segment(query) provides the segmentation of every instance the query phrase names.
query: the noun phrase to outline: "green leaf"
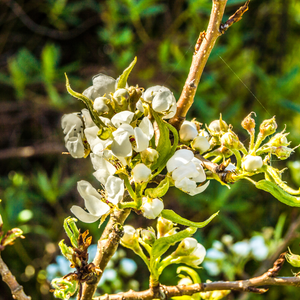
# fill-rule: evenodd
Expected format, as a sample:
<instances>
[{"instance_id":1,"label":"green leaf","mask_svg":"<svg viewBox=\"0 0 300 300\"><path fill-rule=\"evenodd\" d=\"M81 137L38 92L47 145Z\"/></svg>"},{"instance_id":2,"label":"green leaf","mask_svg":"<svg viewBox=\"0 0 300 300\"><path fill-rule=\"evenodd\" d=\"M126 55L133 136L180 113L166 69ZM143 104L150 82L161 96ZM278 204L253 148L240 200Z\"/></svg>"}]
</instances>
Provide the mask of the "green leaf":
<instances>
[{"instance_id":1,"label":"green leaf","mask_svg":"<svg viewBox=\"0 0 300 300\"><path fill-rule=\"evenodd\" d=\"M176 148L178 144L178 135L177 131L174 127L163 120L161 118L156 112L151 109L151 113L154 117L159 129L160 135L158 143L156 149L160 155L156 163L151 166L151 170L154 171L153 170L157 169L157 171L154 175L153 177L160 173L164 168L168 160L172 157L176 150ZM169 130L173 133L174 141L172 147L171 144L169 134Z\"/></svg>"},{"instance_id":2,"label":"green leaf","mask_svg":"<svg viewBox=\"0 0 300 300\"><path fill-rule=\"evenodd\" d=\"M218 215L219 211L213 215L205 221L201 222L193 222L184 218L177 214L172 210L168 210L166 209L161 212L161 216L164 218L169 220L175 223L187 226L190 226L198 228L202 228L208 224L214 217Z\"/></svg>"},{"instance_id":3,"label":"green leaf","mask_svg":"<svg viewBox=\"0 0 300 300\"><path fill-rule=\"evenodd\" d=\"M183 240L185 238L189 237L195 233L197 229L198 228L192 227L188 227L188 228L170 236L160 238L156 240L153 246L150 261L150 265L154 265L153 264L157 258L161 257L169 248L172 245Z\"/></svg>"},{"instance_id":4,"label":"green leaf","mask_svg":"<svg viewBox=\"0 0 300 300\"><path fill-rule=\"evenodd\" d=\"M137 61L137 60L136 56L133 61L130 64L123 72L119 78L117 86L117 88L125 88L126 86L126 85L129 75L131 72Z\"/></svg>"},{"instance_id":5,"label":"green leaf","mask_svg":"<svg viewBox=\"0 0 300 300\"><path fill-rule=\"evenodd\" d=\"M300 197L293 196L289 194L279 187L276 183L270 181L264 180L262 180L254 184L259 189L263 190L270 193L271 194L278 200L283 203L289 206L296 207L300 207Z\"/></svg>"},{"instance_id":6,"label":"green leaf","mask_svg":"<svg viewBox=\"0 0 300 300\"><path fill-rule=\"evenodd\" d=\"M151 198L160 198L164 196L167 192L169 188L169 178L167 177L165 177L159 184L157 187L153 188L149 188L145 190L145 195L150 197Z\"/></svg>"},{"instance_id":7,"label":"green leaf","mask_svg":"<svg viewBox=\"0 0 300 300\"><path fill-rule=\"evenodd\" d=\"M78 99L83 101L87 107L90 112L91 117L93 121L100 129L107 126L102 122L97 113L94 109L93 106L93 101L82 94L79 93L72 90L71 86L70 88L69 80L66 73L65 72L66 82L66 87L69 94Z\"/></svg>"}]
</instances>

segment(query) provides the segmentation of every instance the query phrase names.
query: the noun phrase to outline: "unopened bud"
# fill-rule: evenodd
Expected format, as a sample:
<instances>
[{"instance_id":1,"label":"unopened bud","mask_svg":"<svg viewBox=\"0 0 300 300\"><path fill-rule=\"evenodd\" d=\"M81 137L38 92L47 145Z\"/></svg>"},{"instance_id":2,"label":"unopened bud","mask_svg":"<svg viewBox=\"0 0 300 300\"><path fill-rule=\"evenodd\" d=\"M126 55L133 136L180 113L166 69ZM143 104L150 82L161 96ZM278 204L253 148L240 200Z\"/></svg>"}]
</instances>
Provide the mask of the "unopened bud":
<instances>
[{"instance_id":1,"label":"unopened bud","mask_svg":"<svg viewBox=\"0 0 300 300\"><path fill-rule=\"evenodd\" d=\"M130 248L134 248L138 243L138 234L135 228L129 225L125 225L124 227L123 225L124 234L122 238L121 237L121 242L123 246Z\"/></svg>"},{"instance_id":2,"label":"unopened bud","mask_svg":"<svg viewBox=\"0 0 300 300\"><path fill-rule=\"evenodd\" d=\"M132 170L132 175L135 182L139 183L148 182L151 176L151 169L146 166L146 165L142 163L138 163Z\"/></svg>"},{"instance_id":3,"label":"unopened bud","mask_svg":"<svg viewBox=\"0 0 300 300\"><path fill-rule=\"evenodd\" d=\"M263 165L262 157L258 156L247 155L244 159L242 163L242 167L245 171L250 172L256 171L262 167Z\"/></svg>"},{"instance_id":4,"label":"unopened bud","mask_svg":"<svg viewBox=\"0 0 300 300\"><path fill-rule=\"evenodd\" d=\"M289 264L290 264L294 267L300 267L300 256L292 253L290 249L291 248L288 248L289 252L290 253L286 253L285 257Z\"/></svg>"},{"instance_id":5,"label":"unopened bud","mask_svg":"<svg viewBox=\"0 0 300 300\"><path fill-rule=\"evenodd\" d=\"M237 150L242 148L241 144L238 137L233 131L229 129L229 131L222 135L221 140L222 145L228 148L229 149Z\"/></svg>"},{"instance_id":6,"label":"unopened bud","mask_svg":"<svg viewBox=\"0 0 300 300\"><path fill-rule=\"evenodd\" d=\"M3 222L1 214L0 215L0 232L1 230L2 225L3 227Z\"/></svg>"},{"instance_id":7,"label":"unopened bud","mask_svg":"<svg viewBox=\"0 0 300 300\"><path fill-rule=\"evenodd\" d=\"M61 252L65 258L66 258L71 262L73 262L73 256L74 252L73 248L67 246L64 242L64 240L61 240L58 245L61 251Z\"/></svg>"},{"instance_id":8,"label":"unopened bud","mask_svg":"<svg viewBox=\"0 0 300 300\"><path fill-rule=\"evenodd\" d=\"M149 219L154 219L158 217L164 208L163 202L159 199L158 198L150 199L152 198L143 197L143 203L141 207L142 213L143 211L143 216Z\"/></svg>"},{"instance_id":9,"label":"unopened bud","mask_svg":"<svg viewBox=\"0 0 300 300\"><path fill-rule=\"evenodd\" d=\"M275 120L275 115L273 118L265 120L261 123L260 128L260 134L264 137L266 137L274 133L276 133L275 132L277 128L277 124Z\"/></svg>"},{"instance_id":10,"label":"unopened bud","mask_svg":"<svg viewBox=\"0 0 300 300\"><path fill-rule=\"evenodd\" d=\"M164 236L173 229L174 225L173 222L161 217L159 217L157 221L157 232L158 238L160 238Z\"/></svg>"},{"instance_id":11,"label":"unopened bud","mask_svg":"<svg viewBox=\"0 0 300 300\"><path fill-rule=\"evenodd\" d=\"M184 121L180 128L179 133L180 141L183 142L188 142L192 140L196 137L198 133L196 125L192 122L188 121Z\"/></svg>"},{"instance_id":12,"label":"unopened bud","mask_svg":"<svg viewBox=\"0 0 300 300\"><path fill-rule=\"evenodd\" d=\"M288 147L282 146L278 147L277 147L274 152L272 150L272 154L273 152L279 159L284 160L290 157L291 153L295 150L293 149Z\"/></svg>"},{"instance_id":13,"label":"unopened bud","mask_svg":"<svg viewBox=\"0 0 300 300\"><path fill-rule=\"evenodd\" d=\"M283 133L284 131L283 132L275 134L269 141L269 142L265 144L268 145L271 147L276 147L287 146L291 143L287 140L286 136L290 133Z\"/></svg>"},{"instance_id":14,"label":"unopened bud","mask_svg":"<svg viewBox=\"0 0 300 300\"><path fill-rule=\"evenodd\" d=\"M180 243L177 248L172 254L172 256L176 257L181 256L188 256L197 248L197 244L198 244L197 240L193 238L184 238Z\"/></svg>"},{"instance_id":15,"label":"unopened bud","mask_svg":"<svg viewBox=\"0 0 300 300\"><path fill-rule=\"evenodd\" d=\"M158 160L159 154L157 150L151 148L147 148L147 149L140 152L141 158L144 164L148 165Z\"/></svg>"},{"instance_id":16,"label":"unopened bud","mask_svg":"<svg viewBox=\"0 0 300 300\"><path fill-rule=\"evenodd\" d=\"M254 133L255 125L255 121L251 116L253 112L252 112L245 118L244 119L241 124L243 128L247 130L250 134L253 134Z\"/></svg>"},{"instance_id":17,"label":"unopened bud","mask_svg":"<svg viewBox=\"0 0 300 300\"><path fill-rule=\"evenodd\" d=\"M127 103L129 98L129 94L127 90L123 88L120 88L122 89L118 89L113 95L113 99L117 102L118 105L122 106L126 103Z\"/></svg>"},{"instance_id":18,"label":"unopened bud","mask_svg":"<svg viewBox=\"0 0 300 300\"><path fill-rule=\"evenodd\" d=\"M149 229L149 227L146 231L146 229L143 229L141 232L141 237L142 239L146 244L153 245L156 240L156 238L155 233L153 228Z\"/></svg>"},{"instance_id":19,"label":"unopened bud","mask_svg":"<svg viewBox=\"0 0 300 300\"><path fill-rule=\"evenodd\" d=\"M51 285L55 288L53 295L57 298L64 299L68 299L75 294L78 288L78 281L76 280L71 280L71 277L65 277L67 278L62 277L64 278L55 278L51 281Z\"/></svg>"},{"instance_id":20,"label":"unopened bud","mask_svg":"<svg viewBox=\"0 0 300 300\"><path fill-rule=\"evenodd\" d=\"M221 120L215 120L211 122L208 128L212 135L216 135L222 132L226 132L228 130L228 126L226 122L222 120L221 116L220 119Z\"/></svg>"},{"instance_id":21,"label":"unopened bud","mask_svg":"<svg viewBox=\"0 0 300 300\"><path fill-rule=\"evenodd\" d=\"M205 152L210 148L210 144L207 139L206 137L202 136L196 136L191 143L191 147L195 150L199 152L201 154Z\"/></svg>"}]
</instances>

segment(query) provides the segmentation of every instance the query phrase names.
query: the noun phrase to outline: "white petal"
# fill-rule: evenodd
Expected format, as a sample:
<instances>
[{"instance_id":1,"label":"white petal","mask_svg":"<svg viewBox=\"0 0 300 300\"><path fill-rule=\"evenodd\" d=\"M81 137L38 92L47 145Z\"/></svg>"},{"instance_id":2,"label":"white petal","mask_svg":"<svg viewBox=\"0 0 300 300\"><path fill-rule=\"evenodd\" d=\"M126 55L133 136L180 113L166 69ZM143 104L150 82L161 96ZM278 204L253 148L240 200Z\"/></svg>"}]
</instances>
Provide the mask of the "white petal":
<instances>
[{"instance_id":1,"label":"white petal","mask_svg":"<svg viewBox=\"0 0 300 300\"><path fill-rule=\"evenodd\" d=\"M146 117L144 117L142 121L140 123L138 127L139 127L148 138L150 141L154 134L154 129L152 124L150 120Z\"/></svg>"},{"instance_id":2,"label":"white petal","mask_svg":"<svg viewBox=\"0 0 300 300\"><path fill-rule=\"evenodd\" d=\"M169 160L166 165L168 172L172 172L174 169L178 167L186 164L191 161L194 157L194 155L192 151L184 149L174 152L176 153L169 159Z\"/></svg>"},{"instance_id":3,"label":"white petal","mask_svg":"<svg viewBox=\"0 0 300 300\"><path fill-rule=\"evenodd\" d=\"M117 177L111 176L109 176L105 185L105 187L108 197L108 201L109 201L114 204L117 205L122 198L124 194L124 181Z\"/></svg>"},{"instance_id":4,"label":"white petal","mask_svg":"<svg viewBox=\"0 0 300 300\"><path fill-rule=\"evenodd\" d=\"M109 211L109 206L103 202L102 203L102 198L100 194L97 191L89 182L82 180L77 183L77 187L78 191L85 202L85 206L92 215L95 215L100 216L104 214Z\"/></svg>"},{"instance_id":5,"label":"white petal","mask_svg":"<svg viewBox=\"0 0 300 300\"><path fill-rule=\"evenodd\" d=\"M136 147L134 147L134 149L136 152L140 152L147 149L149 145L149 140L148 138L143 132L140 128L136 127L134 130L134 134L136 143Z\"/></svg>"},{"instance_id":6,"label":"white petal","mask_svg":"<svg viewBox=\"0 0 300 300\"><path fill-rule=\"evenodd\" d=\"M196 137L198 133L196 125L192 122L188 121L184 121L180 128L179 132L180 140L183 142L187 142L192 140Z\"/></svg>"},{"instance_id":7,"label":"white petal","mask_svg":"<svg viewBox=\"0 0 300 300\"><path fill-rule=\"evenodd\" d=\"M79 113L73 113L69 114L66 114L62 116L61 121L61 126L63 130L63 133L66 134L72 129L73 130L75 129L76 132L78 132L83 129L83 124L81 119L78 114Z\"/></svg>"},{"instance_id":8,"label":"white petal","mask_svg":"<svg viewBox=\"0 0 300 300\"><path fill-rule=\"evenodd\" d=\"M149 199L145 198L148 200L143 201L143 204L141 208L143 212L143 216L149 219L154 219L158 217L163 209L164 209L164 205L162 201L157 198L151 199Z\"/></svg>"},{"instance_id":9,"label":"white petal","mask_svg":"<svg viewBox=\"0 0 300 300\"><path fill-rule=\"evenodd\" d=\"M95 216L87 212L83 209L80 207L75 205L71 207L71 211L76 217L77 218L81 221L87 223L92 223L96 221L101 217L99 216Z\"/></svg>"},{"instance_id":10,"label":"white petal","mask_svg":"<svg viewBox=\"0 0 300 300\"><path fill-rule=\"evenodd\" d=\"M150 179L151 173L151 169L146 166L146 165L142 163L138 163L132 170L132 174L134 181L139 183L146 182Z\"/></svg>"},{"instance_id":11,"label":"white petal","mask_svg":"<svg viewBox=\"0 0 300 300\"><path fill-rule=\"evenodd\" d=\"M194 189L190 190L189 195L193 196L203 192L208 186L210 182L211 181L207 181L205 184L199 187L197 187Z\"/></svg>"},{"instance_id":12,"label":"white petal","mask_svg":"<svg viewBox=\"0 0 300 300\"><path fill-rule=\"evenodd\" d=\"M85 108L81 110L83 119L84 120L85 128L87 128L91 127L96 126L91 117L89 110Z\"/></svg>"},{"instance_id":13,"label":"white petal","mask_svg":"<svg viewBox=\"0 0 300 300\"><path fill-rule=\"evenodd\" d=\"M72 157L77 158L83 158L85 154L85 149L80 135L76 137L71 137L67 140L65 145L69 152Z\"/></svg>"},{"instance_id":14,"label":"white petal","mask_svg":"<svg viewBox=\"0 0 300 300\"><path fill-rule=\"evenodd\" d=\"M181 166L175 169L172 173L172 177L175 181L179 181L183 179L185 177L190 178L197 177L199 173L197 170L195 165L191 162L188 163L188 164Z\"/></svg>"},{"instance_id":15,"label":"white petal","mask_svg":"<svg viewBox=\"0 0 300 300\"><path fill-rule=\"evenodd\" d=\"M132 134L122 128L118 128L117 130L113 132L114 139L111 145L111 149L114 155L119 157L127 157L132 155L132 146L129 139L130 135L133 135L134 132L132 128Z\"/></svg>"},{"instance_id":16,"label":"white petal","mask_svg":"<svg viewBox=\"0 0 300 300\"><path fill-rule=\"evenodd\" d=\"M183 178L183 179L179 181L175 181L175 186L179 189L189 194L190 194L190 191L192 191L196 189L197 187L196 182L186 177Z\"/></svg>"},{"instance_id":17,"label":"white petal","mask_svg":"<svg viewBox=\"0 0 300 300\"><path fill-rule=\"evenodd\" d=\"M130 124L134 116L134 113L129 111L121 111L123 112L118 113L111 118L111 121L113 125L117 128L124 124Z\"/></svg>"}]
</instances>

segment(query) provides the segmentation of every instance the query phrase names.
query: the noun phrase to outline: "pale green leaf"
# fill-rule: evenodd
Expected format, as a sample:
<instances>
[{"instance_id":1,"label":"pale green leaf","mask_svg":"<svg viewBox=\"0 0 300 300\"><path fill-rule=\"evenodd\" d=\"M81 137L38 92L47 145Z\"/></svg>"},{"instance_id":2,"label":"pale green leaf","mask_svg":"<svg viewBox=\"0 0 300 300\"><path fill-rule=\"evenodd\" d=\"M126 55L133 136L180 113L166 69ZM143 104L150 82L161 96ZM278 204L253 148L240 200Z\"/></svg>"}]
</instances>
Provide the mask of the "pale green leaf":
<instances>
[{"instance_id":1,"label":"pale green leaf","mask_svg":"<svg viewBox=\"0 0 300 300\"><path fill-rule=\"evenodd\" d=\"M187 226L190 226L198 228L202 228L208 224L214 217L218 215L219 212L218 212L214 214L209 218L205 221L201 222L193 222L184 218L177 214L172 210L168 210L166 209L161 212L161 216L164 218L169 220L175 223Z\"/></svg>"},{"instance_id":2,"label":"pale green leaf","mask_svg":"<svg viewBox=\"0 0 300 300\"><path fill-rule=\"evenodd\" d=\"M126 85L129 75L131 72L137 61L137 60L136 56L133 61L130 64L123 72L119 78L117 86L118 90L120 88L125 88L126 86Z\"/></svg>"},{"instance_id":3,"label":"pale green leaf","mask_svg":"<svg viewBox=\"0 0 300 300\"><path fill-rule=\"evenodd\" d=\"M157 187L153 188L149 188L145 190L145 195L150 197L153 198L160 198L164 196L167 192L169 188L169 178L167 177L165 177L159 184Z\"/></svg>"}]
</instances>

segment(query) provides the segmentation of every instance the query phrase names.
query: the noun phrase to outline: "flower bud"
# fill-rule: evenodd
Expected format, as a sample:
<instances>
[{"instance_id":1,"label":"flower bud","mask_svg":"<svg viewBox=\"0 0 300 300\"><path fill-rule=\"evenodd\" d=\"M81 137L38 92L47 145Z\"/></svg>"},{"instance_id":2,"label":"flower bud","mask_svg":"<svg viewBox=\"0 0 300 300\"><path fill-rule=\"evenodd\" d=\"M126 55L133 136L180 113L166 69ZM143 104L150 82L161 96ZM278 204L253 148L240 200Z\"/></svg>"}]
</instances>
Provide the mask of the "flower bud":
<instances>
[{"instance_id":1,"label":"flower bud","mask_svg":"<svg viewBox=\"0 0 300 300\"><path fill-rule=\"evenodd\" d=\"M160 238L166 235L172 230L173 230L174 225L173 222L161 217L159 217L157 221L157 234L158 238Z\"/></svg>"},{"instance_id":2,"label":"flower bud","mask_svg":"<svg viewBox=\"0 0 300 300\"><path fill-rule=\"evenodd\" d=\"M172 254L172 256L189 256L192 252L196 250L197 246L198 243L196 239L192 238L184 238L180 243L177 248Z\"/></svg>"},{"instance_id":3,"label":"flower bud","mask_svg":"<svg viewBox=\"0 0 300 300\"><path fill-rule=\"evenodd\" d=\"M142 163L138 163L132 170L132 175L135 182L139 183L148 182L151 176L151 169L146 166L146 165Z\"/></svg>"},{"instance_id":4,"label":"flower bud","mask_svg":"<svg viewBox=\"0 0 300 300\"><path fill-rule=\"evenodd\" d=\"M100 115L109 111L109 107L106 105L109 103L109 99L108 99L104 97L97 97L94 101L93 107L98 113Z\"/></svg>"},{"instance_id":5,"label":"flower bud","mask_svg":"<svg viewBox=\"0 0 300 300\"><path fill-rule=\"evenodd\" d=\"M3 222L1 214L0 215L0 231L1 233L1 229L3 225Z\"/></svg>"},{"instance_id":6,"label":"flower bud","mask_svg":"<svg viewBox=\"0 0 300 300\"><path fill-rule=\"evenodd\" d=\"M65 277L67 278L61 277L63 278L55 278L51 281L51 285L55 288L54 293L53 292L54 297L62 299L68 299L75 294L78 288L78 280L71 280L71 277Z\"/></svg>"},{"instance_id":7,"label":"flower bud","mask_svg":"<svg viewBox=\"0 0 300 300\"><path fill-rule=\"evenodd\" d=\"M284 160L290 157L291 154L294 150L291 148L283 146L279 146L281 147L277 147L274 152L272 150L272 154L273 152L279 159Z\"/></svg>"},{"instance_id":8,"label":"flower bud","mask_svg":"<svg viewBox=\"0 0 300 300\"><path fill-rule=\"evenodd\" d=\"M154 162L158 159L159 155L158 151L154 149L150 148L148 148L140 152L141 158L144 164L148 165Z\"/></svg>"},{"instance_id":9,"label":"flower bud","mask_svg":"<svg viewBox=\"0 0 300 300\"><path fill-rule=\"evenodd\" d=\"M159 199L158 198L150 199L152 198L143 197L143 203L141 207L142 213L143 211L143 216L149 219L154 219L158 217L164 208L163 202Z\"/></svg>"},{"instance_id":10,"label":"flower bud","mask_svg":"<svg viewBox=\"0 0 300 300\"><path fill-rule=\"evenodd\" d=\"M245 118L244 119L241 124L243 128L247 130L250 133L248 134L252 134L254 133L255 125L255 121L251 116L252 112Z\"/></svg>"},{"instance_id":11,"label":"flower bud","mask_svg":"<svg viewBox=\"0 0 300 300\"><path fill-rule=\"evenodd\" d=\"M287 146L291 143L287 140L286 136L290 133L286 133L280 132L282 133L278 133L273 136L266 145L269 145L271 147L276 147Z\"/></svg>"},{"instance_id":12,"label":"flower bud","mask_svg":"<svg viewBox=\"0 0 300 300\"><path fill-rule=\"evenodd\" d=\"M181 278L178 283L178 285L186 285L184 286L192 285L193 283L193 282L190 277L183 277L185 278Z\"/></svg>"},{"instance_id":13,"label":"flower bud","mask_svg":"<svg viewBox=\"0 0 300 300\"><path fill-rule=\"evenodd\" d=\"M263 162L261 157L259 156L257 156L247 155L244 159L242 163L242 167L245 171L249 172L253 172L258 170L259 169L263 166Z\"/></svg>"},{"instance_id":14,"label":"flower bud","mask_svg":"<svg viewBox=\"0 0 300 300\"><path fill-rule=\"evenodd\" d=\"M196 125L192 122L188 121L184 121L180 128L179 133L180 141L183 142L188 142L192 140L196 137L198 133Z\"/></svg>"},{"instance_id":15,"label":"flower bud","mask_svg":"<svg viewBox=\"0 0 300 300\"><path fill-rule=\"evenodd\" d=\"M277 128L277 124L275 120L275 115L273 118L265 120L261 123L260 128L260 134L264 137L268 136L274 133L276 133L275 132Z\"/></svg>"},{"instance_id":16,"label":"flower bud","mask_svg":"<svg viewBox=\"0 0 300 300\"><path fill-rule=\"evenodd\" d=\"M146 244L153 245L156 240L156 238L155 233L153 228L147 229L148 230L144 229L141 232L141 237L142 239Z\"/></svg>"},{"instance_id":17,"label":"flower bud","mask_svg":"<svg viewBox=\"0 0 300 300\"><path fill-rule=\"evenodd\" d=\"M195 150L199 152L201 154L205 152L210 148L210 144L207 139L206 137L202 136L196 136L191 143L191 147Z\"/></svg>"},{"instance_id":18,"label":"flower bud","mask_svg":"<svg viewBox=\"0 0 300 300\"><path fill-rule=\"evenodd\" d=\"M206 250L202 244L198 243L196 249L190 254L191 260L192 258L191 264L195 266L197 266L202 263L204 259L206 254Z\"/></svg>"},{"instance_id":19,"label":"flower bud","mask_svg":"<svg viewBox=\"0 0 300 300\"><path fill-rule=\"evenodd\" d=\"M288 248L289 252L290 253L286 253L285 257L289 264L290 264L294 267L300 267L300 256L292 253L290 249L291 248Z\"/></svg>"},{"instance_id":20,"label":"flower bud","mask_svg":"<svg viewBox=\"0 0 300 300\"><path fill-rule=\"evenodd\" d=\"M128 102L129 97L129 93L126 89L122 88L120 89L119 89L113 94L113 98L117 103L117 104L121 106L125 103Z\"/></svg>"},{"instance_id":21,"label":"flower bud","mask_svg":"<svg viewBox=\"0 0 300 300\"><path fill-rule=\"evenodd\" d=\"M123 246L130 248L134 248L138 243L138 234L136 230L133 226L128 225L124 225L126 226L123 226L124 234L122 238L121 237L121 242Z\"/></svg>"},{"instance_id":22,"label":"flower bud","mask_svg":"<svg viewBox=\"0 0 300 300\"><path fill-rule=\"evenodd\" d=\"M241 149L241 144L238 137L234 132L229 129L229 131L222 135L221 140L222 145L230 149Z\"/></svg>"},{"instance_id":23,"label":"flower bud","mask_svg":"<svg viewBox=\"0 0 300 300\"><path fill-rule=\"evenodd\" d=\"M222 132L222 131L225 132L228 130L228 126L226 122L222 120L221 116L220 119L221 120L215 120L210 123L208 128L210 131L212 135L216 135Z\"/></svg>"}]
</instances>

